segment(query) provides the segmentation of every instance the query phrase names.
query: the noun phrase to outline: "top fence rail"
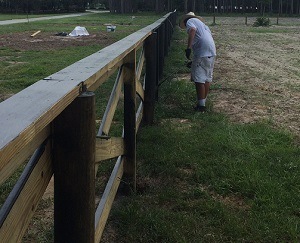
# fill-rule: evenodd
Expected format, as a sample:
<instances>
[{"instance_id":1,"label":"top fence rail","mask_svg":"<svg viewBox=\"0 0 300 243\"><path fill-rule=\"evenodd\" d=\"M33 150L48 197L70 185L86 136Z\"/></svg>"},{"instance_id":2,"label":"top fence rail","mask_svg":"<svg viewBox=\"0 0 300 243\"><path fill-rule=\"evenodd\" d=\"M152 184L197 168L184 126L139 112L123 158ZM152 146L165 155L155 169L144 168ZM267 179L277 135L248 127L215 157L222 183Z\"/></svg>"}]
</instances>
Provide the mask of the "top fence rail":
<instances>
[{"instance_id":1,"label":"top fence rail","mask_svg":"<svg viewBox=\"0 0 300 243\"><path fill-rule=\"evenodd\" d=\"M176 12L167 14L152 24L101 50L37 82L8 99L0 103L0 185L6 181L30 156L31 158L26 164L22 173L0 210L0 242L20 242L49 183L50 179L54 174L54 212L54 234L55 242L79 242L86 243L99 242L121 179L134 190L136 186L136 136L139 125L143 119L146 125L153 120L154 106L159 80L162 76L164 58L167 54L176 20ZM96 137L95 106L95 90L118 70L118 75L97 136ZM95 214L95 178L99 162L114 158L118 158ZM124 92L123 113L124 125L122 137L112 137L108 136L114 114L122 91Z\"/></svg>"}]
</instances>

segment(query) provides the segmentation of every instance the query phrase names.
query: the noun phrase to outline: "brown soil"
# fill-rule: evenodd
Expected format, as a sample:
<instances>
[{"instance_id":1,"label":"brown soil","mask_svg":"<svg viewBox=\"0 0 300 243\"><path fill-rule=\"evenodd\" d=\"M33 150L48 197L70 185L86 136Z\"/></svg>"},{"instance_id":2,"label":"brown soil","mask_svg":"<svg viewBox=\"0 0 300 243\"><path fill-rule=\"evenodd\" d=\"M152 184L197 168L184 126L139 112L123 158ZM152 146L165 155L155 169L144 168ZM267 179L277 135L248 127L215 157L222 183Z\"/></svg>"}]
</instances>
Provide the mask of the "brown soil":
<instances>
[{"instance_id":1,"label":"brown soil","mask_svg":"<svg viewBox=\"0 0 300 243\"><path fill-rule=\"evenodd\" d=\"M80 36L76 37L64 36L56 36L57 33L41 32L32 38L31 36L34 32L24 32L20 33L15 33L5 34L0 36L0 46L5 46L13 48L17 50L55 50L64 48L72 46L82 46L94 44L103 45L107 46L115 41L105 33L107 32L99 32L95 34L91 34L88 36Z\"/></svg>"}]
</instances>

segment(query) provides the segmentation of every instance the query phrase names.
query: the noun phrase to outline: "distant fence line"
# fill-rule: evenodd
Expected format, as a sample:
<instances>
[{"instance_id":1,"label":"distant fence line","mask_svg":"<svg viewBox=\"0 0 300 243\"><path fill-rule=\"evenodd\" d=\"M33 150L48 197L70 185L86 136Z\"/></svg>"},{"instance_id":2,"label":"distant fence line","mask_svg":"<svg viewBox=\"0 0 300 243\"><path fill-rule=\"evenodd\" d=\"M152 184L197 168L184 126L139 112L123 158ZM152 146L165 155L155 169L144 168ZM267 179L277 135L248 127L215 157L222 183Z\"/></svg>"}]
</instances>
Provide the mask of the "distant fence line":
<instances>
[{"instance_id":1,"label":"distant fence line","mask_svg":"<svg viewBox=\"0 0 300 243\"><path fill-rule=\"evenodd\" d=\"M215 15L217 16L204 16L204 22L207 24L211 24L232 25L253 25L256 20L259 16L244 15L246 16L233 16L227 17L223 16L219 16ZM265 17L270 20L270 24L273 25L283 25L292 23L296 23L294 24L298 26L300 25L299 19L300 21L300 16L298 17L285 17L276 16L272 17Z\"/></svg>"}]
</instances>

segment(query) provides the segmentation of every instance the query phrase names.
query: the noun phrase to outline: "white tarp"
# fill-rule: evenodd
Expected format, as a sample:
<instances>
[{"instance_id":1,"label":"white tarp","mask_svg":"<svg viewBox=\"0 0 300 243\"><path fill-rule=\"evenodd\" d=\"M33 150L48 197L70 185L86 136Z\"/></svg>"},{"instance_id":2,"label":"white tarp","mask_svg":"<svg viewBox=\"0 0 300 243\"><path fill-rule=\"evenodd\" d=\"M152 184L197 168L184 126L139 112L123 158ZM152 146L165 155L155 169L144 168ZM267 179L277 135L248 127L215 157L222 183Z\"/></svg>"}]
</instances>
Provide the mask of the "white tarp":
<instances>
[{"instance_id":1,"label":"white tarp","mask_svg":"<svg viewBox=\"0 0 300 243\"><path fill-rule=\"evenodd\" d=\"M85 27L77 26L76 26L74 30L68 35L71 36L85 36L89 35L89 34Z\"/></svg>"},{"instance_id":2,"label":"white tarp","mask_svg":"<svg viewBox=\"0 0 300 243\"><path fill-rule=\"evenodd\" d=\"M110 25L108 26L107 27L107 32L114 32L116 28L116 26Z\"/></svg>"}]
</instances>

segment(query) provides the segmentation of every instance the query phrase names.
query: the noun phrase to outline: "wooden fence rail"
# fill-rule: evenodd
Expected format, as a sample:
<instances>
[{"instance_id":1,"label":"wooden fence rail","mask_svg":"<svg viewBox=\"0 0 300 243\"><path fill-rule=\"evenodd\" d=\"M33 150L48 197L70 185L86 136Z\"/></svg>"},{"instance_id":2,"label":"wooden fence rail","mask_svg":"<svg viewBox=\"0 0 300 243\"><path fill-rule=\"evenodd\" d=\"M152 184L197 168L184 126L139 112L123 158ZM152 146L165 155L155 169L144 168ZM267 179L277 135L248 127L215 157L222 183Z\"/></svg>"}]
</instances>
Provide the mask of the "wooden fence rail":
<instances>
[{"instance_id":1,"label":"wooden fence rail","mask_svg":"<svg viewBox=\"0 0 300 243\"><path fill-rule=\"evenodd\" d=\"M0 104L0 186L25 165L23 171L0 210L0 242L21 242L28 226L52 176L54 175L54 236L55 242L100 242L105 225L121 180L126 182L134 192L136 188L136 134L142 120L147 124L152 124L154 116L154 107L159 80L162 76L164 58L167 54L176 20L176 11L165 15L154 23L46 78L37 82ZM95 110L95 96L93 92L101 86L116 71L118 72L98 133L96 133ZM117 160L99 204L95 213L95 179L98 166L101 161L114 158ZM124 124L123 133L118 137L110 137L110 129L120 96L124 92Z\"/></svg>"}]
</instances>

